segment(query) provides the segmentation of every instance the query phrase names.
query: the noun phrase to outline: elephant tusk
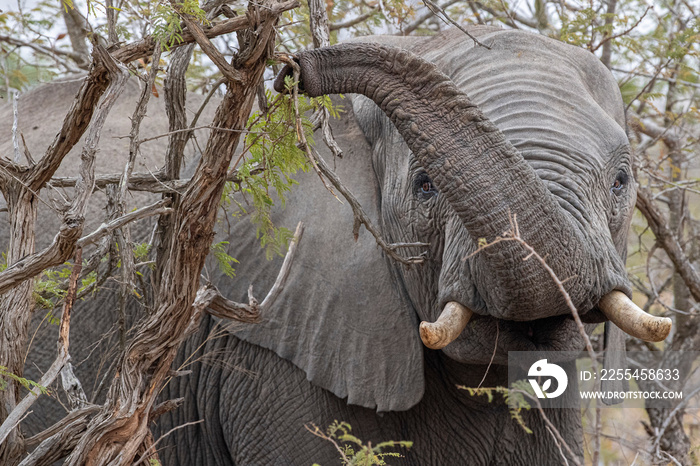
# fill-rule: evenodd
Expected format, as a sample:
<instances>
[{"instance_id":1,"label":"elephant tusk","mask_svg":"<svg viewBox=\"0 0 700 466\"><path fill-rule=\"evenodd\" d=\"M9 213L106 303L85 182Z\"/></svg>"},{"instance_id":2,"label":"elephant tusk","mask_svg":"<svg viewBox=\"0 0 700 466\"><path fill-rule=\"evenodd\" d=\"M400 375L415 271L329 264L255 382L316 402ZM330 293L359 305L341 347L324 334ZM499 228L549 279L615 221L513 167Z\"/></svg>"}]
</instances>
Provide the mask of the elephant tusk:
<instances>
[{"instance_id":1,"label":"elephant tusk","mask_svg":"<svg viewBox=\"0 0 700 466\"><path fill-rule=\"evenodd\" d=\"M668 318L654 316L645 312L636 305L623 293L619 291L612 291L603 297L599 303L599 307L605 316L627 334L645 341L654 342L658 342L664 340L668 335L672 326L672 321Z\"/></svg>"},{"instance_id":2,"label":"elephant tusk","mask_svg":"<svg viewBox=\"0 0 700 466\"><path fill-rule=\"evenodd\" d=\"M442 349L457 338L462 332L473 315L473 311L457 302L448 302L441 313L436 322L431 323L424 321L420 323L420 335L421 339L426 346L432 349Z\"/></svg>"}]
</instances>

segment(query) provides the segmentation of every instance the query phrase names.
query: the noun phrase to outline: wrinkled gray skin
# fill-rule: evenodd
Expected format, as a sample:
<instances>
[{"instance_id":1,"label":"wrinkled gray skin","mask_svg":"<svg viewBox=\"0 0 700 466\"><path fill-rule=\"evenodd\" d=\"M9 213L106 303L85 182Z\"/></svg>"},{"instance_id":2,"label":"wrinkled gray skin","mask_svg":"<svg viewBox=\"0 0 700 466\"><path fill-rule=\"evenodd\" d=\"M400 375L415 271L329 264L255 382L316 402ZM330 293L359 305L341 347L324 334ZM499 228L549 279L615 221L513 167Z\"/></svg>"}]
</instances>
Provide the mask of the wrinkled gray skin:
<instances>
[{"instance_id":1,"label":"wrinkled gray skin","mask_svg":"<svg viewBox=\"0 0 700 466\"><path fill-rule=\"evenodd\" d=\"M539 36L521 32L474 29L490 50L476 46L458 30L432 38L373 38L414 51L449 76L454 87L432 68L403 55L375 48L359 49L353 44L338 52L302 55L302 85L309 93L366 93L383 108L362 95L342 100L346 112L333 128L345 155L334 162L338 173L390 242L430 242L425 265L406 268L387 259L365 229L354 242L351 209L328 194L313 173L300 175L284 209L275 212L275 221L292 229L301 220L307 226L285 291L259 325L229 324L205 316L199 331L184 345L180 360L193 374L171 380L162 396L187 400L181 408L162 417L157 428L161 434L184 422L204 421L172 432L160 445L164 464L270 465L275 464L338 464L334 446L308 433L303 425L311 422L325 429L334 419L351 422L354 434L365 441L412 440L415 446L401 459L388 459L390 464L441 465L464 464L561 464L561 452L537 413L525 413L525 422L534 432L528 435L513 421L504 404L470 396L455 385L477 386L487 372L483 386L505 385L508 350L579 350L584 346L560 292L537 260L522 261L528 253L516 242L501 243L473 256L479 238L491 240L508 229L514 213L522 237L544 256L565 285L585 321L601 321L596 302L611 290L631 291L624 268L625 241L635 196L622 102L614 79L592 54ZM220 290L236 301L245 301L249 283L261 299L274 281L282 258L266 262L247 221L228 220L220 226L232 246L230 253L240 260L235 280L219 277L213 266L207 272ZM457 340L439 352L423 348L418 335L419 320L434 321L447 301L459 301L477 313ZM550 410L547 414L578 457L584 455L579 411Z\"/></svg>"}]
</instances>

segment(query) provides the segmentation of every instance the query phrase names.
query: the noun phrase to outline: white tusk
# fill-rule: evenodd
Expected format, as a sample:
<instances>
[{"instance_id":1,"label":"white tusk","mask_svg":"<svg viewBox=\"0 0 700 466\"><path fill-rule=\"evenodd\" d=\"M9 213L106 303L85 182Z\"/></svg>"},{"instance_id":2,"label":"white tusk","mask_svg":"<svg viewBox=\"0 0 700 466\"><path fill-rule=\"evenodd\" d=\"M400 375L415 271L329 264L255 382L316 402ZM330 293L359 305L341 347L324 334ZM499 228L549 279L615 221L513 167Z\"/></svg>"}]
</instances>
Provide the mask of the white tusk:
<instances>
[{"instance_id":1,"label":"white tusk","mask_svg":"<svg viewBox=\"0 0 700 466\"><path fill-rule=\"evenodd\" d=\"M442 349L457 338L462 332L473 315L472 311L458 302L448 302L441 313L436 322L432 323L423 321L420 325L420 335L421 339L426 346L432 349Z\"/></svg>"},{"instance_id":2,"label":"white tusk","mask_svg":"<svg viewBox=\"0 0 700 466\"><path fill-rule=\"evenodd\" d=\"M619 291L612 291L603 297L599 303L599 307L606 317L627 334L645 341L654 342L659 342L665 339L668 335L672 326L672 322L670 318L659 317L646 313L636 305L623 293Z\"/></svg>"}]
</instances>

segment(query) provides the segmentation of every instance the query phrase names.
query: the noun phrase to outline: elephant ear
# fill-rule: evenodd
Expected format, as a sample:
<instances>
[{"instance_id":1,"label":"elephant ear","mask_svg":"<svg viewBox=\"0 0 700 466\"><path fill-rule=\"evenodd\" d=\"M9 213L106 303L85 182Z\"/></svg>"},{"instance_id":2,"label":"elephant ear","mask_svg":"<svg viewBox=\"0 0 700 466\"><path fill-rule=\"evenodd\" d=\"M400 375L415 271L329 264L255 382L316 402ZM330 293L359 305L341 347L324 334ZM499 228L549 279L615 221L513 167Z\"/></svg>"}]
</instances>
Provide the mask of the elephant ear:
<instances>
[{"instance_id":1,"label":"elephant ear","mask_svg":"<svg viewBox=\"0 0 700 466\"><path fill-rule=\"evenodd\" d=\"M314 171L296 177L299 183L287 196L286 207L273 213L273 223L293 230L299 221L304 223L305 229L283 292L258 324L238 324L227 327L237 337L270 350L293 363L306 373L308 380L352 404L375 409L380 412L410 409L422 398L424 387L423 350L419 337L416 313L408 300L392 264L377 246L374 237L362 228L356 241L353 236L353 215L350 206L328 193ZM379 225L380 195L376 176L372 168L371 151L356 121L350 103L340 100L344 112L341 120L332 122L334 135L344 152L343 158L334 160L326 151L322 154L361 204L375 225ZM237 301L247 302L247 287L252 283L257 299L262 298L275 280L282 259L266 260L250 222L244 217L230 227L230 242L232 255L239 260L235 280L221 278L215 282L222 293ZM316 146L322 153L325 146L320 141Z\"/></svg>"}]
</instances>

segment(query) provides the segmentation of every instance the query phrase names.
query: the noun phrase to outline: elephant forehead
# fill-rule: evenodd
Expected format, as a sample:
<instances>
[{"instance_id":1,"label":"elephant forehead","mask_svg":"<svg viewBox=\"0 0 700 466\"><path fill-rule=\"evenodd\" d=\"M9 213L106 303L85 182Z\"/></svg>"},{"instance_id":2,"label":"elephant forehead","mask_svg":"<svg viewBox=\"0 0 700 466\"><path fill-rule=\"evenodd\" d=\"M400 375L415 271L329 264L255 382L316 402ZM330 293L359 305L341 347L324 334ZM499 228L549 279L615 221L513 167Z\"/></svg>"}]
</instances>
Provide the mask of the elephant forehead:
<instances>
[{"instance_id":1,"label":"elephant forehead","mask_svg":"<svg viewBox=\"0 0 700 466\"><path fill-rule=\"evenodd\" d=\"M473 45L469 38L451 31L439 46L422 53L453 79L471 98L515 146L524 152L540 147L563 152L590 164L592 155L606 155L627 143L623 105L616 82L606 68L589 52L545 37L514 31L499 31L479 39L491 49Z\"/></svg>"}]
</instances>

